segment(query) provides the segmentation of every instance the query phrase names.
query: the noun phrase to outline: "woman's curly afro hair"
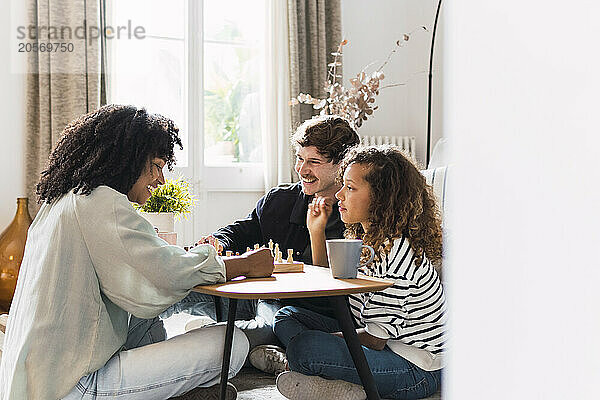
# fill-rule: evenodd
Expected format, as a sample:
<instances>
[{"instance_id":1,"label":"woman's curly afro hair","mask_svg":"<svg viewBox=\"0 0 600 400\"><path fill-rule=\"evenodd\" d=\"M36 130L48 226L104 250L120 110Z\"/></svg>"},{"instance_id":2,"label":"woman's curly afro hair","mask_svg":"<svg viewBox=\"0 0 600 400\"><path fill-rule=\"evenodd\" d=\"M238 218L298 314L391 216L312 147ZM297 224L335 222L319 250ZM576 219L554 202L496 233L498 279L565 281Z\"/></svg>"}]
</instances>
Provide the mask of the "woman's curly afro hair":
<instances>
[{"instance_id":1,"label":"woman's curly afro hair","mask_svg":"<svg viewBox=\"0 0 600 400\"><path fill-rule=\"evenodd\" d=\"M178 133L178 129L171 120L160 115L148 114L146 109L120 105L106 105L95 111L80 117L67 125L49 158L47 167L42 173L37 187L38 201L50 203L70 191L85 195L89 194L99 185L106 185L126 195L138 179L151 158L163 158L170 171L175 163L174 144L183 149Z\"/></svg>"},{"instance_id":2,"label":"woman's curly afro hair","mask_svg":"<svg viewBox=\"0 0 600 400\"><path fill-rule=\"evenodd\" d=\"M415 265L421 265L424 255L435 264L442 258L442 233L440 213L431 187L427 185L424 177L410 159L404 156L399 148L392 146L375 146L373 147L356 147L350 150L342 162L340 168L340 180L347 168L354 163L365 165L368 169L364 178L371 188L371 200L369 210L370 221L369 230L365 233L360 223L347 225L346 237L361 239L376 250L387 252L391 249L394 239L404 236L408 239L415 256Z\"/></svg>"}]
</instances>

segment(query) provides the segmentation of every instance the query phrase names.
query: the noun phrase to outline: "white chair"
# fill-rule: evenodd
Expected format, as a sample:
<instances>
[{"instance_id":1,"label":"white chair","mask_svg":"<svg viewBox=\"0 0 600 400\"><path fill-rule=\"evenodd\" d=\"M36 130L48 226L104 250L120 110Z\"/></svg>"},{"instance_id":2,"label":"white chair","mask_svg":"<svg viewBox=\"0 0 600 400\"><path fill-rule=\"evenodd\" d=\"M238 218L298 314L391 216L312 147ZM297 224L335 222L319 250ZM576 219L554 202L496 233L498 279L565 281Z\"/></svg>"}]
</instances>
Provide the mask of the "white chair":
<instances>
[{"instance_id":1,"label":"white chair","mask_svg":"<svg viewBox=\"0 0 600 400\"><path fill-rule=\"evenodd\" d=\"M449 156L449 142L447 138L440 138L436 143L433 149L429 163L426 169L433 169L444 166L449 164L450 161Z\"/></svg>"}]
</instances>

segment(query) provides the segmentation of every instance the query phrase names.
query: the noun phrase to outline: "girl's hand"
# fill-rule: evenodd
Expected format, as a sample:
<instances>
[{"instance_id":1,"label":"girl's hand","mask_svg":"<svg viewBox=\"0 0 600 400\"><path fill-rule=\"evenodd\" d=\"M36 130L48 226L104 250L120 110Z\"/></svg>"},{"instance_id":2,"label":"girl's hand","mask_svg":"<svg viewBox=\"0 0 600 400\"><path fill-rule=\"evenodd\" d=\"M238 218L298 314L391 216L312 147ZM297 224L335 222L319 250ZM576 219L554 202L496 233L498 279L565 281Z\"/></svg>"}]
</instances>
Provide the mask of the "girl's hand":
<instances>
[{"instance_id":1,"label":"girl's hand","mask_svg":"<svg viewBox=\"0 0 600 400\"><path fill-rule=\"evenodd\" d=\"M371 349L379 351L383 350L387 343L387 339L382 339L371 335L363 328L356 329L356 332L358 337L361 344L362 345ZM344 338L342 332L333 332L332 334L340 338Z\"/></svg>"},{"instance_id":2,"label":"girl's hand","mask_svg":"<svg viewBox=\"0 0 600 400\"><path fill-rule=\"evenodd\" d=\"M309 203L307 213L307 219L306 221L309 232L312 234L325 231L325 227L328 219L332 212L332 205L328 203L324 197L315 197L311 203Z\"/></svg>"},{"instance_id":3,"label":"girl's hand","mask_svg":"<svg viewBox=\"0 0 600 400\"><path fill-rule=\"evenodd\" d=\"M327 221L332 211L332 204L327 203L324 197L319 198L315 197L308 207L307 214L307 226L309 231L312 255L312 264L320 266L328 267L328 262L326 250L326 242L325 229Z\"/></svg>"}]
</instances>

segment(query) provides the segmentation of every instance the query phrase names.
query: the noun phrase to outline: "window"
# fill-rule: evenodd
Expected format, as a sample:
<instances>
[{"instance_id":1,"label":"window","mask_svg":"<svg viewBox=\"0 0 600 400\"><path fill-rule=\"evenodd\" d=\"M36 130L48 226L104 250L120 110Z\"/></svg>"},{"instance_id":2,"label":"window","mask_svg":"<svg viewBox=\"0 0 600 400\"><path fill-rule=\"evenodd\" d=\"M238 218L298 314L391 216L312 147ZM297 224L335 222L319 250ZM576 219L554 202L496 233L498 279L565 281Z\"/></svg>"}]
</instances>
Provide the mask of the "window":
<instances>
[{"instance_id":1,"label":"window","mask_svg":"<svg viewBox=\"0 0 600 400\"><path fill-rule=\"evenodd\" d=\"M260 72L265 38L264 25L265 5L262 1L224 0L189 1L183 0L114 0L110 3L111 26L140 26L144 28L144 39L115 40L110 42L111 77L109 94L111 102L145 105L150 111L162 113L176 121L187 144L190 126L203 126L203 134L200 141L204 150L204 166L222 166L237 163L262 163L260 127L261 104L260 93L261 77ZM178 167L185 168L197 160L188 150L178 153ZM196 109L197 102L186 102L186 93L196 95L202 92L203 100ZM194 40L200 29L204 40L200 43ZM189 79L190 75L200 77L201 84L194 86L199 80Z\"/></svg>"},{"instance_id":2,"label":"window","mask_svg":"<svg viewBox=\"0 0 600 400\"><path fill-rule=\"evenodd\" d=\"M260 71L262 47L264 32L260 23L264 18L264 13L258 2L242 1L205 1L203 13L204 27L204 53L203 72L204 88L204 123L205 163L211 165L235 162L262 162L260 128Z\"/></svg>"},{"instance_id":3,"label":"window","mask_svg":"<svg viewBox=\"0 0 600 400\"><path fill-rule=\"evenodd\" d=\"M115 27L132 25L144 27L144 39L123 39L107 41L110 47L108 56L110 76L108 92L110 103L131 104L146 107L149 112L157 112L174 120L179 126L184 143L184 149L188 149L188 135L187 110L185 109L186 45L185 18L186 0L133 0L117 1L109 2L109 26ZM177 152L178 167L187 167L189 160L189 150Z\"/></svg>"},{"instance_id":4,"label":"window","mask_svg":"<svg viewBox=\"0 0 600 400\"><path fill-rule=\"evenodd\" d=\"M130 104L147 107L148 111L162 114L174 120L179 127L185 150L176 152L177 161L176 174L183 174L192 184L194 193L208 208L220 206L210 204L210 198L217 199L215 192L245 192L246 200L238 200L240 210L232 210L220 224L231 222L231 215L244 216L263 192L263 163L261 129L261 119L264 101L262 73L266 41L267 1L226 0L108 0L107 5L107 25L115 27L132 25L144 27L144 39L124 39L108 41L108 63L110 74L108 96L111 103ZM195 232L185 235L189 237L212 230L214 225L201 226L207 218L201 216L203 222L193 223Z\"/></svg>"}]
</instances>

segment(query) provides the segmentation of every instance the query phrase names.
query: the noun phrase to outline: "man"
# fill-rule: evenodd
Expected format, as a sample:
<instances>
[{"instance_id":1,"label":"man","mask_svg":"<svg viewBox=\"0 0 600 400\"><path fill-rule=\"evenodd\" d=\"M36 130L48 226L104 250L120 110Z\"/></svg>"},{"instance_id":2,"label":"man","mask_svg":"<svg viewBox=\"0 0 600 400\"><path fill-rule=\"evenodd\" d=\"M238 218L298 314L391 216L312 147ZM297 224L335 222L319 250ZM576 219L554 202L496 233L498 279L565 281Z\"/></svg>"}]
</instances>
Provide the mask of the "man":
<instances>
[{"instance_id":1,"label":"man","mask_svg":"<svg viewBox=\"0 0 600 400\"><path fill-rule=\"evenodd\" d=\"M280 250L286 255L288 249L293 249L294 259L313 265L309 234L306 223L308 205L314 197L323 197L333 208L325 230L326 238L343 238L344 225L341 220L334 195L340 188L337 178L339 164L348 149L359 143L359 137L347 121L337 116L319 116L306 121L298 128L291 139L296 151L295 170L301 180L296 184L280 186L272 189L258 201L254 210L246 217L216 231L213 235L223 246L223 250L244 253L247 247L253 248L254 244L266 245L271 240L279 245ZM273 368L268 359L276 361L282 357L272 353L273 347L259 345L279 343L272 331L273 314L284 305L295 305L333 317L327 298L321 298L289 299L278 301L239 301L236 325L247 334L251 348L259 346L252 351L249 359L255 367L270 372L278 372L278 366ZM193 293L170 311L186 311L196 315L207 315L218 321L226 320L228 299L210 299L198 293ZM212 241L212 238L202 238L201 242Z\"/></svg>"}]
</instances>

